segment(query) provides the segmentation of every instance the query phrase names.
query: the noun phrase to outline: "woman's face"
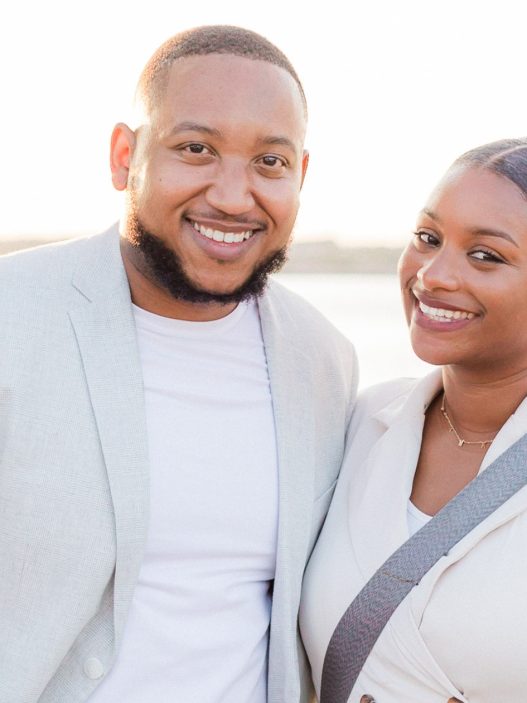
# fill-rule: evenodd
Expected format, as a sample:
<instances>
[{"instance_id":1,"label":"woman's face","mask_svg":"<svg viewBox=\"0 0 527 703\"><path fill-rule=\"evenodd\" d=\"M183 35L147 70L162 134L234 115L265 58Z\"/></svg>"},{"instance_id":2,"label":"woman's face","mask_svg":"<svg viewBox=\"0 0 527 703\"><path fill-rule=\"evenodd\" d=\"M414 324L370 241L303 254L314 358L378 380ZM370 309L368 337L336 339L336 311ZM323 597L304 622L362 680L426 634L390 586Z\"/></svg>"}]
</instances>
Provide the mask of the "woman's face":
<instances>
[{"instance_id":1,"label":"woman's face","mask_svg":"<svg viewBox=\"0 0 527 703\"><path fill-rule=\"evenodd\" d=\"M418 217L415 233L399 261L399 272L405 310L414 351L422 359L433 364L453 364L479 371L496 378L527 370L527 200L520 190L509 180L481 167L465 166L450 170L434 191Z\"/></svg>"}]
</instances>

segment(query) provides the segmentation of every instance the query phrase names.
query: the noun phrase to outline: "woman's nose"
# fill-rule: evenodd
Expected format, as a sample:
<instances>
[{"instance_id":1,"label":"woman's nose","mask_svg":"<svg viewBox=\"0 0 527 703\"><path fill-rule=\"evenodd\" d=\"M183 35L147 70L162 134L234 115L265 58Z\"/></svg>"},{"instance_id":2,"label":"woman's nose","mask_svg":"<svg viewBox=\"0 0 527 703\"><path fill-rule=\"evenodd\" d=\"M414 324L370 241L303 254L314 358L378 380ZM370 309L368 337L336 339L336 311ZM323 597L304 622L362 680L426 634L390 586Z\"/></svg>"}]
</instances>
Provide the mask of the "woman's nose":
<instances>
[{"instance_id":1,"label":"woman's nose","mask_svg":"<svg viewBox=\"0 0 527 703\"><path fill-rule=\"evenodd\" d=\"M459 288L460 280L459 266L454 257L442 251L437 253L423 264L417 272L417 278L424 290L431 291L438 289L454 290Z\"/></svg>"}]
</instances>

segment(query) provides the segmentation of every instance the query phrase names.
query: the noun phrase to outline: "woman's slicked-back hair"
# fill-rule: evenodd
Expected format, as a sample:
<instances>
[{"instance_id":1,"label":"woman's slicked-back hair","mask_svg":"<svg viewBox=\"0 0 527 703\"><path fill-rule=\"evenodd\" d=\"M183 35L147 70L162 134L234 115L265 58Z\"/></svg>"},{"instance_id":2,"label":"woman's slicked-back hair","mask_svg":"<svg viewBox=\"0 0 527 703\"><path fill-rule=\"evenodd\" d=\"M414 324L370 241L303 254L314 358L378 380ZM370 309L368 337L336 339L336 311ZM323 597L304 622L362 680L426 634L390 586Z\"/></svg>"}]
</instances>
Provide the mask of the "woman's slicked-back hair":
<instances>
[{"instance_id":1,"label":"woman's slicked-back hair","mask_svg":"<svg viewBox=\"0 0 527 703\"><path fill-rule=\"evenodd\" d=\"M240 27L228 25L212 25L193 28L177 34L166 41L157 49L144 68L138 83L136 98L142 102L149 112L156 99L165 87L170 66L178 59L198 55L221 54L235 55L251 59L264 61L280 67L287 71L295 81L298 87L306 116L307 116L307 104L303 88L297 73L288 59L277 47L264 37L255 32Z\"/></svg>"},{"instance_id":2,"label":"woman's slicked-back hair","mask_svg":"<svg viewBox=\"0 0 527 703\"><path fill-rule=\"evenodd\" d=\"M516 185L527 199L527 136L526 138L504 139L479 146L463 154L453 163L452 167L478 165L496 174L506 178Z\"/></svg>"}]
</instances>

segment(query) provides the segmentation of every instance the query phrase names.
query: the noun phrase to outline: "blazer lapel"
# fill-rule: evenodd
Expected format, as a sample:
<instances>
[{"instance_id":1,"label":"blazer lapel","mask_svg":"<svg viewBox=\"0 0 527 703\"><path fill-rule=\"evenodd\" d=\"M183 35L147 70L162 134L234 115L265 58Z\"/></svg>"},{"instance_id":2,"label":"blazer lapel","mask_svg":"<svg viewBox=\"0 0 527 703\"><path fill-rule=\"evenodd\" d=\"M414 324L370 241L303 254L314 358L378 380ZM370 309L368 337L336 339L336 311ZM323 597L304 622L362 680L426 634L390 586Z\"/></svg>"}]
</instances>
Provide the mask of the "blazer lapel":
<instances>
[{"instance_id":1,"label":"blazer lapel","mask_svg":"<svg viewBox=\"0 0 527 703\"><path fill-rule=\"evenodd\" d=\"M407 504L411 491L415 469L420 449L426 407L441 388L441 374L439 369L421 379L408 394L391 402L372 418L384 427L384 431L372 447L361 467L357 466L353 475L354 489L350 493L347 512L350 536L359 565L365 580L409 537L406 516ZM524 508L527 497L526 486L456 545L441 563L453 563L469 550L473 544L498 525L513 517ZM481 472L511 445L523 435L527 426L527 399L501 429L486 455L479 472ZM430 573L444 568L436 565ZM423 594L425 590L421 588L418 593Z\"/></svg>"},{"instance_id":2,"label":"blazer lapel","mask_svg":"<svg viewBox=\"0 0 527 703\"><path fill-rule=\"evenodd\" d=\"M120 643L126 614L132 597L143 554L148 518L148 463L143 385L129 290L119 250L118 236L107 239L107 246L97 251L97 257L83 265L82 270L77 271L73 284L78 292L77 299L69 313L79 346L108 475L115 516L116 544L116 562L114 588L114 620L116 644Z\"/></svg>"},{"instance_id":3,"label":"blazer lapel","mask_svg":"<svg viewBox=\"0 0 527 703\"><path fill-rule=\"evenodd\" d=\"M271 670L280 670L283 677L296 676L296 660L292 659L296 651L295 637L296 629L296 607L292 608L300 588L300 576L302 570L294 567L298 560L306 561L310 534L311 515L314 487L314 453L313 449L314 425L313 401L310 392L315 383L312 370L312 363L306 354L291 343L290 325L295 323L286 318L267 293L259 301L259 310L271 388L278 457L279 485L279 516L276 571L274 584L271 629L274 635L271 640L270 663ZM283 680L279 687L287 688ZM279 667L273 666L273 662L280 663Z\"/></svg>"},{"instance_id":4,"label":"blazer lapel","mask_svg":"<svg viewBox=\"0 0 527 703\"><path fill-rule=\"evenodd\" d=\"M363 465L357 468L353 478L354 488L350 495L347 513L350 535L360 568L365 579L369 578L382 563L409 537L407 521L407 507L420 448L426 408L441 386L441 372L434 372L418 382L408 394L391 402L375 415L373 419L385 427L384 432L372 447Z\"/></svg>"}]
</instances>

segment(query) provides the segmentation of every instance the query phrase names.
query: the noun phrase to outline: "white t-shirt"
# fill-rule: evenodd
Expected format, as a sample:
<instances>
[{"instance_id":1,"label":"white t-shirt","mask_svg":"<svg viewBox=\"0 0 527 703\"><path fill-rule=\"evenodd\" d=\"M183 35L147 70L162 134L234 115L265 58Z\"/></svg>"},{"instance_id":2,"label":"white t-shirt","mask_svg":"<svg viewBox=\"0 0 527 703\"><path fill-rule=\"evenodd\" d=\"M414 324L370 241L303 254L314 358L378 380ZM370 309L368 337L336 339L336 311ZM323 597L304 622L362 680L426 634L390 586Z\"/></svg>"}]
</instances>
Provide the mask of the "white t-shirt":
<instances>
[{"instance_id":1,"label":"white t-shirt","mask_svg":"<svg viewBox=\"0 0 527 703\"><path fill-rule=\"evenodd\" d=\"M278 511L278 483L275 435L268 375L257 307L253 302L240 304L228 317L209 322L192 322L163 318L136 307L134 311L144 378L150 465L151 510L146 551L116 666L90 698L95 703L266 703L267 652L271 602L270 587L274 577Z\"/></svg>"},{"instance_id":2,"label":"white t-shirt","mask_svg":"<svg viewBox=\"0 0 527 703\"><path fill-rule=\"evenodd\" d=\"M432 519L432 516L428 515L417 508L409 498L407 506L407 519L409 536L412 536L428 522Z\"/></svg>"}]
</instances>

